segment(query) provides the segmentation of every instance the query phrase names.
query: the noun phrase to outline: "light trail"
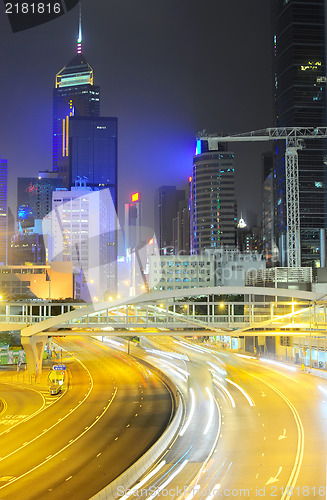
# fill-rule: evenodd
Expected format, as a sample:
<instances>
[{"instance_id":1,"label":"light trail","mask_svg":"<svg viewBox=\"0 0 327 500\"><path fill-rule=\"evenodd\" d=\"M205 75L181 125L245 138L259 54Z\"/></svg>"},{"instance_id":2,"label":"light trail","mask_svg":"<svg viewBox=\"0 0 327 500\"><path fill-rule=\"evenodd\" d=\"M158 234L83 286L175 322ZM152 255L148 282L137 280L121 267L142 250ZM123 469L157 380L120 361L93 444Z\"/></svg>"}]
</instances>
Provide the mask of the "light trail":
<instances>
[{"instance_id":1,"label":"light trail","mask_svg":"<svg viewBox=\"0 0 327 500\"><path fill-rule=\"evenodd\" d=\"M128 499L131 495L136 496L138 496L137 493L140 488L158 472L160 471L162 467L167 463L164 459L155 469L148 474L138 483L132 488L122 497L121 496L119 500L124 500Z\"/></svg>"},{"instance_id":2,"label":"light trail","mask_svg":"<svg viewBox=\"0 0 327 500\"><path fill-rule=\"evenodd\" d=\"M206 387L206 391L209 397L210 401L210 413L208 421L205 429L203 433L203 435L206 435L208 432L212 423L214 415L214 405L215 407L214 399L208 387Z\"/></svg>"},{"instance_id":3,"label":"light trail","mask_svg":"<svg viewBox=\"0 0 327 500\"><path fill-rule=\"evenodd\" d=\"M174 473L172 473L162 485L158 487L154 493L148 497L148 500L152 500L154 498L171 482L182 470L188 462L190 460L186 459L178 468Z\"/></svg>"},{"instance_id":4,"label":"light trail","mask_svg":"<svg viewBox=\"0 0 327 500\"><path fill-rule=\"evenodd\" d=\"M218 381L214 378L214 383L226 394L230 401L233 408L235 408L236 407L235 402L232 396L228 390Z\"/></svg>"},{"instance_id":5,"label":"light trail","mask_svg":"<svg viewBox=\"0 0 327 500\"><path fill-rule=\"evenodd\" d=\"M186 422L185 423L180 433L179 432L179 436L183 436L190 424L191 420L192 420L195 409L195 399L194 392L192 388L190 388L191 400L191 410Z\"/></svg>"},{"instance_id":6,"label":"light trail","mask_svg":"<svg viewBox=\"0 0 327 500\"><path fill-rule=\"evenodd\" d=\"M229 379L226 378L227 383L228 382L237 388L244 396L247 400L250 406L255 406L255 404L252 398L246 393L244 389L243 389L237 384Z\"/></svg>"}]
</instances>

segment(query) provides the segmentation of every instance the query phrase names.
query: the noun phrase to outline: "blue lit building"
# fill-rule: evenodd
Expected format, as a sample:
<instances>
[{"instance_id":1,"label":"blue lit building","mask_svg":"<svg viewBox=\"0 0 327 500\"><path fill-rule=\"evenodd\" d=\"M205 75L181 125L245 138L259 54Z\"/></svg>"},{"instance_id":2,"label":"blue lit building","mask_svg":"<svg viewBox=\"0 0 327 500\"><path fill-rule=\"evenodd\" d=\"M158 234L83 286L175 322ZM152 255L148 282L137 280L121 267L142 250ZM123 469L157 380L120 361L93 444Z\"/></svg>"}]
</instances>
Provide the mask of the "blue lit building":
<instances>
[{"instance_id":1,"label":"blue lit building","mask_svg":"<svg viewBox=\"0 0 327 500\"><path fill-rule=\"evenodd\" d=\"M57 73L55 87L53 93L53 170L63 177L65 186L70 188L69 181L69 137L70 117L76 116L91 117L98 117L100 114L100 88L94 85L94 72L82 53L81 43L82 39L81 32L81 23L80 26L76 56L61 70Z\"/></svg>"},{"instance_id":2,"label":"blue lit building","mask_svg":"<svg viewBox=\"0 0 327 500\"><path fill-rule=\"evenodd\" d=\"M115 207L117 208L117 118L111 117L79 117L75 116L70 119L69 144L70 149L69 162L69 182L72 187L77 179L82 178L87 179L87 185L94 189L109 188L112 196Z\"/></svg>"},{"instance_id":3,"label":"blue lit building","mask_svg":"<svg viewBox=\"0 0 327 500\"><path fill-rule=\"evenodd\" d=\"M198 141L196 154L193 159L193 170L190 193L190 214L191 254L198 254L207 249L216 249L226 247L235 248L236 244L237 214L237 208L235 196L234 167L234 154L228 151L227 143L219 143L217 151L208 150L207 141Z\"/></svg>"},{"instance_id":4,"label":"blue lit building","mask_svg":"<svg viewBox=\"0 0 327 500\"><path fill-rule=\"evenodd\" d=\"M8 164L6 159L2 159L0 155L0 264L6 264L7 262L8 241L7 228L7 182Z\"/></svg>"}]
</instances>

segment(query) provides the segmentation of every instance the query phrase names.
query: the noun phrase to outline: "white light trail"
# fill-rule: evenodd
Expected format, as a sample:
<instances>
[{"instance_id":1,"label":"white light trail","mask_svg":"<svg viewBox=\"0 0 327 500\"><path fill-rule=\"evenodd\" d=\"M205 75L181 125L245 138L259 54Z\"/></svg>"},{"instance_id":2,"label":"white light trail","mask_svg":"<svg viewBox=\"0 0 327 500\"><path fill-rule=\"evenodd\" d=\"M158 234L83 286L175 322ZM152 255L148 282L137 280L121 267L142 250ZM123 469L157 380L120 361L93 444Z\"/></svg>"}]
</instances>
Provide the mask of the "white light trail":
<instances>
[{"instance_id":1,"label":"white light trail","mask_svg":"<svg viewBox=\"0 0 327 500\"><path fill-rule=\"evenodd\" d=\"M197 486L194 486L192 490L188 496L187 496L185 500L191 500L195 497L194 496L199 494L200 489L200 485L195 485Z\"/></svg>"},{"instance_id":2,"label":"white light trail","mask_svg":"<svg viewBox=\"0 0 327 500\"><path fill-rule=\"evenodd\" d=\"M195 408L195 398L193 389L191 387L190 392L192 401L191 402L191 410L186 422L185 423L179 435L179 436L183 436L185 432L189 426L191 421L192 420Z\"/></svg>"},{"instance_id":3,"label":"white light trail","mask_svg":"<svg viewBox=\"0 0 327 500\"><path fill-rule=\"evenodd\" d=\"M187 458L176 471L168 477L168 479L161 485L156 490L153 494L148 497L148 500L152 500L154 498L171 482L182 470L188 462Z\"/></svg>"},{"instance_id":4,"label":"white light trail","mask_svg":"<svg viewBox=\"0 0 327 500\"><path fill-rule=\"evenodd\" d=\"M213 488L209 496L207 496L205 500L212 500L217 494L221 486L218 482Z\"/></svg>"},{"instance_id":5,"label":"white light trail","mask_svg":"<svg viewBox=\"0 0 327 500\"><path fill-rule=\"evenodd\" d=\"M251 359L257 360L257 358L253 356L246 355L237 353L235 353L236 355L237 356L242 358Z\"/></svg>"},{"instance_id":6,"label":"white light trail","mask_svg":"<svg viewBox=\"0 0 327 500\"><path fill-rule=\"evenodd\" d=\"M110 339L106 337L104 337L104 342L107 343L108 343L114 346L115 347L119 347L123 346L123 344L114 340Z\"/></svg>"},{"instance_id":7,"label":"white light trail","mask_svg":"<svg viewBox=\"0 0 327 500\"><path fill-rule=\"evenodd\" d=\"M149 480L167 463L164 459L156 468L147 475L138 483L131 489L122 497L118 500L125 500L129 498L131 496L135 496L135 492L137 496L137 494L138 490Z\"/></svg>"},{"instance_id":8,"label":"white light trail","mask_svg":"<svg viewBox=\"0 0 327 500\"><path fill-rule=\"evenodd\" d=\"M206 387L206 391L209 397L210 401L210 410L209 419L205 429L203 433L203 435L206 435L208 432L212 423L214 415L214 410L215 404L214 399L208 387Z\"/></svg>"},{"instance_id":9,"label":"white light trail","mask_svg":"<svg viewBox=\"0 0 327 500\"><path fill-rule=\"evenodd\" d=\"M232 407L236 407L235 402L232 396L228 390L220 382L215 379L214 378L214 383L226 394L229 399L231 403Z\"/></svg>"},{"instance_id":10,"label":"white light trail","mask_svg":"<svg viewBox=\"0 0 327 500\"><path fill-rule=\"evenodd\" d=\"M292 366L288 366L288 365L265 358L260 358L261 361L264 362L277 366L283 368L287 369L291 371L296 372L297 370L297 368Z\"/></svg>"},{"instance_id":11,"label":"white light trail","mask_svg":"<svg viewBox=\"0 0 327 500\"><path fill-rule=\"evenodd\" d=\"M251 397L237 384L234 382L226 378L226 381L235 386L244 396L247 400L250 406L255 406L255 404Z\"/></svg>"}]
</instances>

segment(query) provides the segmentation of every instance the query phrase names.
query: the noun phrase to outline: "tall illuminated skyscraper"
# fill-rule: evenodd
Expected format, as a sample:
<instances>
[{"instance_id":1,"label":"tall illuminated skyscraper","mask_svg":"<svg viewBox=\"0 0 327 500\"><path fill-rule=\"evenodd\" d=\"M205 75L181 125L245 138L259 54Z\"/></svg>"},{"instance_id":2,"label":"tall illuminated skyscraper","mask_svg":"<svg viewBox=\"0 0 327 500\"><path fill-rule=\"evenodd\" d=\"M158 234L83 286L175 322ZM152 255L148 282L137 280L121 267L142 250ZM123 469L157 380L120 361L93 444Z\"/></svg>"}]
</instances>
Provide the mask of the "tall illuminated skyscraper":
<instances>
[{"instance_id":1,"label":"tall illuminated skyscraper","mask_svg":"<svg viewBox=\"0 0 327 500\"><path fill-rule=\"evenodd\" d=\"M234 169L234 154L228 151L226 143L219 143L217 151L208 151L207 141L201 141L201 150L197 149L193 162L193 171L190 196L190 214L191 254L198 254L207 249L217 249L225 247L235 248L236 242L236 223L237 210L235 196Z\"/></svg>"},{"instance_id":2,"label":"tall illuminated skyscraper","mask_svg":"<svg viewBox=\"0 0 327 500\"><path fill-rule=\"evenodd\" d=\"M326 127L326 40L325 0L272 0L273 10L273 58L274 80L275 123L279 127ZM307 140L304 149L299 151L299 199L301 255L302 265L318 266L320 257L320 231L327 227L327 168L324 162L326 151L326 145L323 140ZM276 193L277 223L275 229L282 264L286 263L281 251L287 230L286 219L286 198L284 153L286 148L281 141L276 141L277 164L276 173Z\"/></svg>"},{"instance_id":3,"label":"tall illuminated skyscraper","mask_svg":"<svg viewBox=\"0 0 327 500\"><path fill-rule=\"evenodd\" d=\"M69 120L72 116L95 117L99 117L100 113L100 88L94 85L94 72L92 68L86 60L82 52L82 41L81 18L80 16L79 27L79 33L77 45L77 53L73 59L62 69L57 73L56 78L55 87L53 93L53 170L58 173L64 180L64 184L69 188Z\"/></svg>"},{"instance_id":4,"label":"tall illuminated skyscraper","mask_svg":"<svg viewBox=\"0 0 327 500\"><path fill-rule=\"evenodd\" d=\"M8 241L7 228L7 177L8 167L7 160L0 158L0 264L6 264L7 262Z\"/></svg>"}]
</instances>

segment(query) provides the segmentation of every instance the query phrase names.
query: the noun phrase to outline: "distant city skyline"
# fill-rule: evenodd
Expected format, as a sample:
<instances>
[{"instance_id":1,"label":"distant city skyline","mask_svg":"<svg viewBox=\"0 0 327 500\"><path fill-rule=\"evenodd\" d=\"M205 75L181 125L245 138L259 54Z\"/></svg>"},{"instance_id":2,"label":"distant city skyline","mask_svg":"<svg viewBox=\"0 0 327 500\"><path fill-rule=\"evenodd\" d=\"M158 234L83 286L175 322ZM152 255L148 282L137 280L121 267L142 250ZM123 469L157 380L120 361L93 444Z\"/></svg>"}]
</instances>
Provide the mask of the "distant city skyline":
<instances>
[{"instance_id":1,"label":"distant city skyline","mask_svg":"<svg viewBox=\"0 0 327 500\"><path fill-rule=\"evenodd\" d=\"M251 10L239 0L217 5L216 0L208 0L205 10L195 0L161 1L140 0L137 4L126 1L111 5L95 0L83 3L83 51L96 72L98 85L102 88L102 116L118 116L119 124L119 193L120 219L123 220L123 207L133 192L142 191L145 210L145 225L152 224L152 209L155 190L162 185L175 184L179 190L185 188L192 168L196 131L206 128L210 132L241 132L270 126L272 122L270 0L253 0ZM54 75L75 54L78 28L78 8L74 9L60 19L25 32L12 34L3 7L0 13L0 32L3 42L0 48L0 56L5 72L1 104L0 145L1 155L8 159L9 181L9 204L15 213L16 176L36 175L39 170L52 170L52 129L51 116ZM249 210L261 211L261 151L270 148L263 146L238 146L235 150L235 171L238 208L244 214Z\"/></svg>"}]
</instances>

